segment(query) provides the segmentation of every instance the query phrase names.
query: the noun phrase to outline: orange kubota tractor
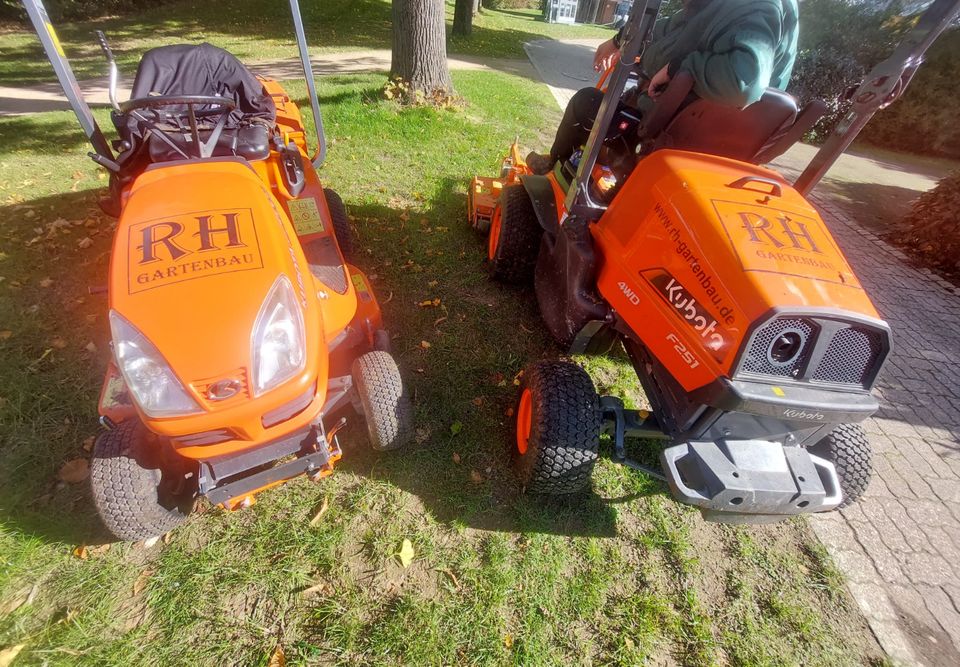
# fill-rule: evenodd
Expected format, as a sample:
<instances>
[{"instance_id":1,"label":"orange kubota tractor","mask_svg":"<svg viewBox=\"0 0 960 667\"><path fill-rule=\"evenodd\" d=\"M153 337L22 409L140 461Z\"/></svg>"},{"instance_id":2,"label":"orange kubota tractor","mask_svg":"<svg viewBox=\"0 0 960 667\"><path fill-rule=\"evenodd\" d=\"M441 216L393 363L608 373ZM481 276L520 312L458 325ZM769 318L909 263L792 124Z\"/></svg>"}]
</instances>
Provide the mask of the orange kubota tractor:
<instances>
[{"instance_id":1,"label":"orange kubota tractor","mask_svg":"<svg viewBox=\"0 0 960 667\"><path fill-rule=\"evenodd\" d=\"M168 46L150 50L140 62L130 101L116 102L117 69L103 34L98 38L110 64L113 121L119 134L112 151L86 105L40 0L24 2L71 104L94 147L91 157L111 173L111 195L105 207L118 216L109 274L109 315L113 352L100 399L101 422L108 428L95 442L91 472L94 502L107 528L120 539L137 540L165 533L185 518L199 496L230 509L251 505L257 493L304 473L316 479L328 475L341 455L336 433L353 411L365 418L373 448L383 451L401 446L410 435L412 413L369 280L350 260L353 234L341 198L319 182L316 171L326 153L323 128L297 0L290 3L317 132L318 152L310 161L301 113L278 82L255 77L233 56L208 44Z\"/></svg>"},{"instance_id":2,"label":"orange kubota tractor","mask_svg":"<svg viewBox=\"0 0 960 667\"><path fill-rule=\"evenodd\" d=\"M879 408L870 392L891 349L891 336L817 210L803 197L875 112L901 94L920 61L923 52L956 14L959 0L937 0L890 59L878 66L851 98L854 106L795 187L774 171L761 167L799 140L824 112L819 102L799 110L792 96L772 89L745 110L696 99L691 76L677 75L643 118L620 103L659 10L660 0L636 0L628 22L617 67L607 79L604 99L586 147L544 177L530 173L515 142L503 163L500 178L476 178L471 186L468 205L471 226L488 235L488 264L492 278L509 283L533 283L542 318L557 341L573 353L604 352L621 341L636 370L653 411L627 410L619 399L599 396L586 372L569 361L543 361L525 369L517 411L515 464L527 490L546 493L573 493L588 485L604 431L612 437L615 460L665 480L677 500L699 507L708 520L761 523L795 514L830 510L856 500L866 489L871 472L871 448L860 422ZM624 440L629 436L663 441L659 469L627 457Z\"/></svg>"}]
</instances>

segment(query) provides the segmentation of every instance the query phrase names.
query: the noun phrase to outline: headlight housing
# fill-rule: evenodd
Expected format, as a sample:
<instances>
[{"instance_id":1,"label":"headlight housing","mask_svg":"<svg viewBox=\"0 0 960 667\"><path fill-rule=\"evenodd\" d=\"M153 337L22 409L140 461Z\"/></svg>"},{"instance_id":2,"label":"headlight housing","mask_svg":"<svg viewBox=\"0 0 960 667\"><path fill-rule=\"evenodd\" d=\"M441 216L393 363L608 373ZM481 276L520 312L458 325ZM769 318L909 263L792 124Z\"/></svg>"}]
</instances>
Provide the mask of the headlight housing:
<instances>
[{"instance_id":1,"label":"headlight housing","mask_svg":"<svg viewBox=\"0 0 960 667\"><path fill-rule=\"evenodd\" d=\"M292 284L285 275L280 275L274 283L259 312L252 333L252 371L254 395L259 396L293 377L304 369L306 360L305 339L305 329L303 315L298 305Z\"/></svg>"},{"instance_id":2,"label":"headlight housing","mask_svg":"<svg viewBox=\"0 0 960 667\"><path fill-rule=\"evenodd\" d=\"M189 415L201 412L202 408L189 394L154 345L138 330L117 312L111 309L109 316L116 363L138 406L147 416L157 418Z\"/></svg>"}]
</instances>

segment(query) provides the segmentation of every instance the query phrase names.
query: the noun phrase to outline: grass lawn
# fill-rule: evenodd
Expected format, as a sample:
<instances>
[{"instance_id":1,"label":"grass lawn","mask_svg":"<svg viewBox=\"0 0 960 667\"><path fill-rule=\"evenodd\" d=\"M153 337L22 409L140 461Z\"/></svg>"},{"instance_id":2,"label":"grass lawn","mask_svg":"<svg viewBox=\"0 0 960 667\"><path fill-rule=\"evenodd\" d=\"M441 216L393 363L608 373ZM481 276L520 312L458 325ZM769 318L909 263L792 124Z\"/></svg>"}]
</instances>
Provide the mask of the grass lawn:
<instances>
[{"instance_id":1,"label":"grass lawn","mask_svg":"<svg viewBox=\"0 0 960 667\"><path fill-rule=\"evenodd\" d=\"M282 0L210 0L200 3L189 0L181 0L159 7L152 7L134 16L110 17L88 21L56 24L58 34L79 80L105 76L107 69L93 32L101 28L108 36L121 71L132 77L143 50L171 43L207 41L230 51L246 62L296 57L296 52L288 3ZM314 53L391 47L391 9L389 0L306 0L300 4L308 39ZM536 10L485 10L475 18L473 35L469 39L452 38L447 46L450 53L497 58L524 58L523 42L538 38L589 37L609 37L614 31L601 27L546 24ZM55 81L53 73L33 32L15 26L0 31L0 85L16 86ZM447 0L448 28L453 18L453 0Z\"/></svg>"},{"instance_id":2,"label":"grass lawn","mask_svg":"<svg viewBox=\"0 0 960 667\"><path fill-rule=\"evenodd\" d=\"M454 72L455 84L469 105L459 111L403 110L377 98L382 76L330 77L319 81L332 150L320 177L343 194L365 250L361 264L374 278L402 369L416 399L417 443L404 452L376 457L357 427L342 437L347 453L336 474L316 485L304 479L265 493L252 509L231 514L209 508L150 549L141 544L101 546L86 483L60 483L57 472L65 461L87 456L83 442L96 433L96 399L108 352L107 300L86 290L106 283L112 222L96 210L102 181L70 114L57 112L0 122L0 577L0 647L25 645L15 665L264 665L279 644L289 664L534 665L615 664L863 665L879 661L879 650L832 565L802 519L770 527L743 528L705 524L696 512L673 503L661 485L601 459L592 493L560 501L521 497L507 460L514 375L530 360L559 355L544 333L530 292L493 285L484 275L482 243L465 225L465 186L473 172L496 173L500 156L517 133L526 145L540 144L559 118L545 86L502 73ZM587 364L600 389L636 399L629 370L618 360L593 359ZM417 554L407 569L396 556L406 538ZM325 502L330 507L314 527L310 521ZM437 297L442 305L425 309L416 304ZM291 94L303 96L303 84L291 84Z\"/></svg>"}]
</instances>

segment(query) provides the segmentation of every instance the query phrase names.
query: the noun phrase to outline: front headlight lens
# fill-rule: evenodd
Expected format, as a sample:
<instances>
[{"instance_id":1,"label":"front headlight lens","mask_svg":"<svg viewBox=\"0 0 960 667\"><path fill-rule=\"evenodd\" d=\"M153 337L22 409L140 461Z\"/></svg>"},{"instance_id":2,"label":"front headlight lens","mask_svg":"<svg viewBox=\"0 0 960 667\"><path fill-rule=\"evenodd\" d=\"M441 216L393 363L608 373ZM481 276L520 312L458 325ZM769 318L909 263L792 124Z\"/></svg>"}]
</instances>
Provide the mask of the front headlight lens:
<instances>
[{"instance_id":1,"label":"front headlight lens","mask_svg":"<svg viewBox=\"0 0 960 667\"><path fill-rule=\"evenodd\" d=\"M127 386L141 410L150 417L163 417L182 416L201 412L202 408L188 393L154 345L130 323L115 311L111 309L109 316L116 362Z\"/></svg>"},{"instance_id":2,"label":"front headlight lens","mask_svg":"<svg viewBox=\"0 0 960 667\"><path fill-rule=\"evenodd\" d=\"M254 392L257 396L281 384L302 371L305 365L305 330L302 312L298 306L292 284L284 274L277 278L262 306L254 326L252 337L252 349Z\"/></svg>"}]
</instances>

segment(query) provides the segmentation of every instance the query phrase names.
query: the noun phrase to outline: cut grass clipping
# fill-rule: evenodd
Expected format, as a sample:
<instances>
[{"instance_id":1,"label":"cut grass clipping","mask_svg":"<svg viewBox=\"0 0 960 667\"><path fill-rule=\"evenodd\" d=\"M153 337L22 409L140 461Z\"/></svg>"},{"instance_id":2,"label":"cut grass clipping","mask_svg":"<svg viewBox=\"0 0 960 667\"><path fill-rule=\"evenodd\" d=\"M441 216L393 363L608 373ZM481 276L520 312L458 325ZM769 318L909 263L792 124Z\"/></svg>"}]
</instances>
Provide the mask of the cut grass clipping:
<instances>
[{"instance_id":1,"label":"cut grass clipping","mask_svg":"<svg viewBox=\"0 0 960 667\"><path fill-rule=\"evenodd\" d=\"M315 485L304 478L264 494L251 510L232 513L209 509L155 545L101 544L80 464L58 477L65 462L89 457L85 442L96 433L96 400L108 353L107 300L86 290L106 283L113 222L96 211L103 176L85 156L84 140L69 112L4 119L0 131L0 427L0 648L23 645L17 664L174 665L265 664L280 645L289 664L640 664L646 661L699 665L719 663L862 665L879 653L835 573L802 520L759 529L706 525L696 512L672 502L661 485L601 458L592 493L558 500L521 496L508 465L516 375L528 361L559 355L546 336L529 290L500 288L485 278L482 241L465 224L466 186L474 173L492 174L515 135L530 149L541 149L560 118L545 85L497 72L455 72L455 84L468 103L462 110L406 109L381 99L382 75L322 78L319 85L331 146L321 179L342 194L358 234L359 262L373 279L417 413L416 446L383 456L370 453L362 426L343 431L344 461L333 476ZM590 359L588 367L600 389L642 402L630 372L621 359ZM303 98L304 85L294 83L290 93Z\"/></svg>"}]
</instances>

